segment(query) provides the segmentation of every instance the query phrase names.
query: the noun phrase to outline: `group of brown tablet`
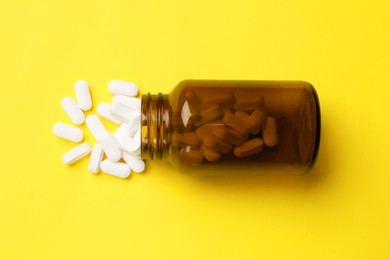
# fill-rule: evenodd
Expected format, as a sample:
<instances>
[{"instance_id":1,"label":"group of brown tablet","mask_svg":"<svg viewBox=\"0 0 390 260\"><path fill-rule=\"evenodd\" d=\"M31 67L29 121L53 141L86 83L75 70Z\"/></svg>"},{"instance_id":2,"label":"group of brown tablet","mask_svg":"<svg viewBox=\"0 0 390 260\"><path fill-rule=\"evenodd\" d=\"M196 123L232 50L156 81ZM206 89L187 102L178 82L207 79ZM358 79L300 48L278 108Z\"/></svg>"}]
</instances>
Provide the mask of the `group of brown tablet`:
<instances>
[{"instance_id":1,"label":"group of brown tablet","mask_svg":"<svg viewBox=\"0 0 390 260\"><path fill-rule=\"evenodd\" d=\"M210 162L216 162L220 160L223 154L232 154L238 158L254 155L262 152L265 147L273 147L277 145L278 139L275 118L268 116L264 108L264 97L260 95L236 95L229 91L223 91L210 93L206 95L200 95L188 90L184 95L187 108L189 109L190 115L186 125L186 130L177 135L177 140L180 147L179 155L184 162L190 165L200 165L204 159Z\"/></svg>"}]
</instances>

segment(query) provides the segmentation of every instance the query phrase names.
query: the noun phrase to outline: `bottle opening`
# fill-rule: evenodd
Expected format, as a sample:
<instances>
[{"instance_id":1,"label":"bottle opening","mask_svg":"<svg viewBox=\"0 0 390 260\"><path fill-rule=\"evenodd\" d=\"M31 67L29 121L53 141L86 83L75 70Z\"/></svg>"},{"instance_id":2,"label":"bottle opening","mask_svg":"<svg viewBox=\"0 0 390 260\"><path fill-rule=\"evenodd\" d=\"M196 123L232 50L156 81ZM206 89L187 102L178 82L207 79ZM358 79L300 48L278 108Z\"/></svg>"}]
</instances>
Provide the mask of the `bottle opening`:
<instances>
[{"instance_id":1,"label":"bottle opening","mask_svg":"<svg viewBox=\"0 0 390 260\"><path fill-rule=\"evenodd\" d=\"M167 96L161 93L153 94L147 93L149 94L142 95L141 106L141 156L143 159L156 160L160 160L167 156L169 146L168 137L170 122L170 107Z\"/></svg>"}]
</instances>

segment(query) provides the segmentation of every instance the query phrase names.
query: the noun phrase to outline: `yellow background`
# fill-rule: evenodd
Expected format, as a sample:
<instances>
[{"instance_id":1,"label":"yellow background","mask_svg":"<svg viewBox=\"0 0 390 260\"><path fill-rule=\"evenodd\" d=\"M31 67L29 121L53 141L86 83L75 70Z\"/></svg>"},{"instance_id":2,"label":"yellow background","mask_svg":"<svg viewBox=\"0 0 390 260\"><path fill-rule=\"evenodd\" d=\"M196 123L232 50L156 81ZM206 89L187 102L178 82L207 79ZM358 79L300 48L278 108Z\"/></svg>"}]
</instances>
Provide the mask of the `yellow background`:
<instances>
[{"instance_id":1,"label":"yellow background","mask_svg":"<svg viewBox=\"0 0 390 260\"><path fill-rule=\"evenodd\" d=\"M390 173L389 169L390 53L390 2L386 0L360 1L321 0L187 1L182 0L148 1L78 1L26 1L0 0L0 166L0 259L320 259L390 259ZM181 80L188 78L211 79L300 79L309 81L316 87L320 97L323 119L323 136L318 162L312 174L302 177L193 177L180 174L164 162L148 162L146 172L124 180L102 174L92 175L87 172L87 158L70 167L64 166L59 158L75 144L56 138L52 133L52 125L59 120L70 123L59 104L64 96L74 96L73 85L77 79L86 79L91 85L94 104L112 99L106 88L109 80L120 79L137 82L143 92L168 92ZM88 132L86 140L92 144L94 140ZM112 130L114 126L104 122Z\"/></svg>"}]
</instances>

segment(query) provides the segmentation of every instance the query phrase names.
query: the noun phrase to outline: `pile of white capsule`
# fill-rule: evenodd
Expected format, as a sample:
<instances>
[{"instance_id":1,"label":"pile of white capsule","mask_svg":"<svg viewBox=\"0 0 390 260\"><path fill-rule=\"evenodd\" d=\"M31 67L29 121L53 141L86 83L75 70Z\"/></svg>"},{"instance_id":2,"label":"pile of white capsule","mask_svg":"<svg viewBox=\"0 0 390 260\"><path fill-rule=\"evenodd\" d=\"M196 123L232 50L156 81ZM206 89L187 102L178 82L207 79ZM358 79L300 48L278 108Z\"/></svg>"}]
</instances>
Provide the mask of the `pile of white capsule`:
<instances>
[{"instance_id":1,"label":"pile of white capsule","mask_svg":"<svg viewBox=\"0 0 390 260\"><path fill-rule=\"evenodd\" d=\"M97 142L92 147L86 142L82 143L64 154L62 157L64 164L68 165L77 161L91 153L88 166L88 171L95 174L101 171L108 174L122 178L127 178L131 172L142 172L145 168L145 162L140 158L141 146L141 100L136 97L138 93L138 88L136 84L117 80L110 81L108 85L109 92L114 95L111 104L105 103L100 103L97 107L97 111L98 115L106 119L119 126L113 134L107 131L98 116L94 115L89 115L86 119L83 111L89 111L92 107L92 101L89 87L87 82L83 80L79 80L74 85L77 101L70 97L65 97L60 104L72 122L77 125L82 125L85 121L88 128ZM59 122L54 125L53 130L54 134L59 137L76 143L84 141L84 134L82 129L71 125ZM107 159L103 159L105 154Z\"/></svg>"}]
</instances>

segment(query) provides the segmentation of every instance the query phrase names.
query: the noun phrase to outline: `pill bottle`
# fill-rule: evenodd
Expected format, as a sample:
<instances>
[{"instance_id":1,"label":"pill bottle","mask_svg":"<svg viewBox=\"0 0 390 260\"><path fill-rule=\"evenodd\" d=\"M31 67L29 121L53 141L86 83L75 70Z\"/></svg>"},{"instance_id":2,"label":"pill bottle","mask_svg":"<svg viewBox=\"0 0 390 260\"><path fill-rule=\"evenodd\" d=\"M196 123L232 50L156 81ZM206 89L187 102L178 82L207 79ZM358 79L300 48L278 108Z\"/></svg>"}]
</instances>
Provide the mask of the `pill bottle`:
<instances>
[{"instance_id":1,"label":"pill bottle","mask_svg":"<svg viewBox=\"0 0 390 260\"><path fill-rule=\"evenodd\" d=\"M179 171L187 174L208 175L232 174L247 175L257 174L264 175L301 175L309 171L313 167L319 150L320 130L320 113L318 97L314 88L311 84L303 81L240 81L218 80L183 80L168 94L142 94L141 109L141 158L152 160L169 160Z\"/></svg>"}]
</instances>

